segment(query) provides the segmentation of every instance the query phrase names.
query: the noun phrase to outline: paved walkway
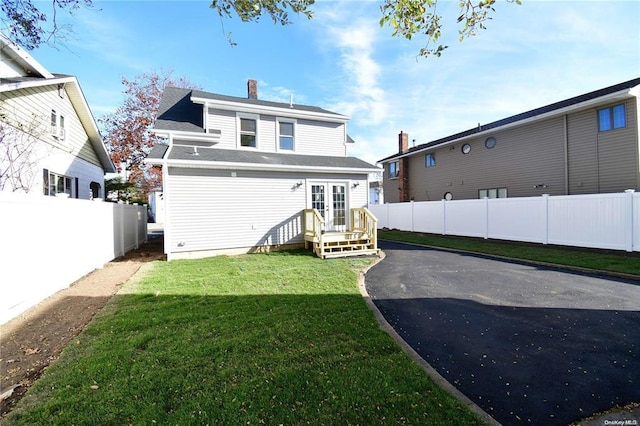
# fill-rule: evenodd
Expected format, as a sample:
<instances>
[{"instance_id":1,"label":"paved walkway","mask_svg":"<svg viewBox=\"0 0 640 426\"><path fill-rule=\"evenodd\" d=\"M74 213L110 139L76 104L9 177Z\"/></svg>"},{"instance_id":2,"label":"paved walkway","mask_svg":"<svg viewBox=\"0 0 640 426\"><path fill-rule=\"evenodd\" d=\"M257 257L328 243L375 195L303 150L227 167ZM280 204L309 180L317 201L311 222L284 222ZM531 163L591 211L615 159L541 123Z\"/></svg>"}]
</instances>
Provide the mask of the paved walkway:
<instances>
[{"instance_id":1,"label":"paved walkway","mask_svg":"<svg viewBox=\"0 0 640 426\"><path fill-rule=\"evenodd\" d=\"M464 394L503 425L566 425L621 404L640 401L640 282L605 278L396 243L379 242L387 257L366 274L366 289L381 312L402 338L439 373Z\"/></svg>"}]
</instances>

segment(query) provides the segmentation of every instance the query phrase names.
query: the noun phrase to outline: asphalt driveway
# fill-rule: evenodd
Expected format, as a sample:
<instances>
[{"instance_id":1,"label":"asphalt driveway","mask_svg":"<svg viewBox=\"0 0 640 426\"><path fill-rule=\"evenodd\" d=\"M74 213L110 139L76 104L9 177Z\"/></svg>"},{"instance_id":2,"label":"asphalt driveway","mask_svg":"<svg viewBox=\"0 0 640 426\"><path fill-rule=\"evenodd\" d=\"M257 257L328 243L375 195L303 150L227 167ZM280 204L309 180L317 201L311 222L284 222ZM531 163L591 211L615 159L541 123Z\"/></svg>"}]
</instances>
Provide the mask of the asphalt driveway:
<instances>
[{"instance_id":1,"label":"asphalt driveway","mask_svg":"<svg viewBox=\"0 0 640 426\"><path fill-rule=\"evenodd\" d=\"M366 288L373 301L390 324L407 343L440 374L469 398L503 425L529 424L534 425L565 425L621 404L640 401L640 282L620 280L497 260L478 256L381 241L380 245L387 257L367 273L365 279Z\"/></svg>"}]
</instances>

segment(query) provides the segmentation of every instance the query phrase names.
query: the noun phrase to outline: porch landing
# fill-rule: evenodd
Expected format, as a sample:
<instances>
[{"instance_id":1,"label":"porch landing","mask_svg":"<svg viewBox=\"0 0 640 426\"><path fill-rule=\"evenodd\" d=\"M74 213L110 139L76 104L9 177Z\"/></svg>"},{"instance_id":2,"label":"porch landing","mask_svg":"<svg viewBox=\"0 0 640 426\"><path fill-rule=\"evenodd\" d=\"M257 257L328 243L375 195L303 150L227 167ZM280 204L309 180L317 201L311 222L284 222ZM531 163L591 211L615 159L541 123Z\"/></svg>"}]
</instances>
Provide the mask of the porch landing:
<instances>
[{"instance_id":1,"label":"porch landing","mask_svg":"<svg viewBox=\"0 0 640 426\"><path fill-rule=\"evenodd\" d=\"M364 255L378 255L376 224L377 220L366 208L351 209L351 230L342 232L324 232L324 220L316 209L305 209L305 231L304 237L306 249L312 247L315 254L322 259Z\"/></svg>"}]
</instances>

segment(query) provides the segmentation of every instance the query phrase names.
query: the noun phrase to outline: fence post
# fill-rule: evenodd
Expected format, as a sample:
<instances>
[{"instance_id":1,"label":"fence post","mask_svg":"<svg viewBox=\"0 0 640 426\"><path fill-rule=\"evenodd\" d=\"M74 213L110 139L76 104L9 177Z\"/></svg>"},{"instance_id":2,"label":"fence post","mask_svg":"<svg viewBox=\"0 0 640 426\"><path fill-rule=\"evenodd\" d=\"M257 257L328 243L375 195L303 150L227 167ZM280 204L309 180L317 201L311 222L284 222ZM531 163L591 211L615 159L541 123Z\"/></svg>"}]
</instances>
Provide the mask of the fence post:
<instances>
[{"instance_id":1,"label":"fence post","mask_svg":"<svg viewBox=\"0 0 640 426\"><path fill-rule=\"evenodd\" d=\"M447 212L446 205L446 200L444 199L442 199L443 218L442 229L442 235L446 235L446 223L447 225L446 216Z\"/></svg>"},{"instance_id":2,"label":"fence post","mask_svg":"<svg viewBox=\"0 0 640 426\"><path fill-rule=\"evenodd\" d=\"M626 209L628 216L626 223L628 223L629 228L625 235L625 249L628 253L633 251L634 227L634 202L633 195L636 190L630 189L624 191L627 195L628 203L628 208Z\"/></svg>"},{"instance_id":3,"label":"fence post","mask_svg":"<svg viewBox=\"0 0 640 426\"><path fill-rule=\"evenodd\" d=\"M125 214L125 205L118 203L117 205L119 209L120 234L120 243L119 252L118 256L123 256L125 253L125 225L124 227L126 217Z\"/></svg>"},{"instance_id":4,"label":"fence post","mask_svg":"<svg viewBox=\"0 0 640 426\"><path fill-rule=\"evenodd\" d=\"M390 212L389 214L390 204L388 203L386 203L386 220L385 227L389 229L390 229L390 225L389 227L390 221Z\"/></svg>"},{"instance_id":5,"label":"fence post","mask_svg":"<svg viewBox=\"0 0 640 426\"><path fill-rule=\"evenodd\" d=\"M484 197L485 205L485 226L484 239L488 239L489 235L489 197Z\"/></svg>"},{"instance_id":6,"label":"fence post","mask_svg":"<svg viewBox=\"0 0 640 426\"><path fill-rule=\"evenodd\" d=\"M542 241L543 245L547 245L549 240L549 194L542 194L543 199L544 211L544 233Z\"/></svg>"},{"instance_id":7,"label":"fence post","mask_svg":"<svg viewBox=\"0 0 640 426\"><path fill-rule=\"evenodd\" d=\"M415 220L414 201L415 200L410 200L411 206L411 232L414 232L415 230L415 223L414 225Z\"/></svg>"}]
</instances>

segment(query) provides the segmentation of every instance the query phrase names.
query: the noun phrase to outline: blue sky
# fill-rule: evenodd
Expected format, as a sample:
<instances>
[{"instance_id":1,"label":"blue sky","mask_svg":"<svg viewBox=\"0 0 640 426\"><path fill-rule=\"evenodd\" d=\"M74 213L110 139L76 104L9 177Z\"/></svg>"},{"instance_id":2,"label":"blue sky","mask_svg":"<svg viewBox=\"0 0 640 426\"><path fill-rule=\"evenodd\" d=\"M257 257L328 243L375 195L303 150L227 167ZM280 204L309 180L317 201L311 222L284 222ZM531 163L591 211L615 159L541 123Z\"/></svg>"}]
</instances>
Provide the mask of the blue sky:
<instances>
[{"instance_id":1,"label":"blue sky","mask_svg":"<svg viewBox=\"0 0 640 426\"><path fill-rule=\"evenodd\" d=\"M175 77L184 76L208 92L245 97L247 79L258 79L259 99L288 102L292 94L296 103L318 106L352 117L347 128L356 143L349 153L373 163L397 151L397 134L403 129L417 145L499 119L640 76L640 1L558 1L524 0L522 6L498 0L493 18L477 36L459 43L455 21L458 14L458 1L440 0L438 8L445 20L443 44L451 46L440 58L420 58L416 55L424 40L417 38L411 42L391 37L391 29L379 27L381 0L316 0L314 19L294 18L292 25L282 27L265 18L257 24L219 18L204 1L95 1L93 9L79 9L69 21L75 33L58 49L44 45L30 54L52 72L76 75L96 118L113 111L123 100L121 77L133 78L146 71L172 70ZM230 31L237 46L232 47L224 35Z\"/></svg>"}]
</instances>

